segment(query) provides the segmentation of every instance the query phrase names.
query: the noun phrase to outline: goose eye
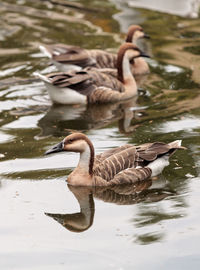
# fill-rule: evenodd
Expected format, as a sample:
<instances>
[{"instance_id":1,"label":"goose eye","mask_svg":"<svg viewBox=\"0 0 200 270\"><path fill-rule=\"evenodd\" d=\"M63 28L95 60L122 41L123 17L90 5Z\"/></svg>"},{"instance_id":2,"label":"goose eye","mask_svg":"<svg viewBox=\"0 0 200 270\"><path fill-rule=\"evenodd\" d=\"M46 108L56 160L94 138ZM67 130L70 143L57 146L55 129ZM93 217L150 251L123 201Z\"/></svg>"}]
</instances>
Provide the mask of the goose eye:
<instances>
[{"instance_id":1,"label":"goose eye","mask_svg":"<svg viewBox=\"0 0 200 270\"><path fill-rule=\"evenodd\" d=\"M129 61L130 64L133 64L134 62L134 57L132 57Z\"/></svg>"}]
</instances>

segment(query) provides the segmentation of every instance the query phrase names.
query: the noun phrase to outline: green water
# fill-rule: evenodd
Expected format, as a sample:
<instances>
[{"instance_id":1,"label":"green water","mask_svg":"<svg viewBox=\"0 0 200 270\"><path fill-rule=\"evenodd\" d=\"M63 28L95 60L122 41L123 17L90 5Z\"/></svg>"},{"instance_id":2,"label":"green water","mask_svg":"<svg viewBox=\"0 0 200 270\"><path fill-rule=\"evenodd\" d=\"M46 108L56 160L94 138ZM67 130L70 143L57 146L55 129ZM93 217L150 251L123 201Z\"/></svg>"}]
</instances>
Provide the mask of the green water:
<instances>
[{"instance_id":1,"label":"green water","mask_svg":"<svg viewBox=\"0 0 200 270\"><path fill-rule=\"evenodd\" d=\"M119 17L121 10L109 1L72 1L73 4L82 4L77 8L51 4L47 1L0 1L0 183L0 240L0 269L77 269L155 269L199 269L200 265L199 239L200 233L199 225L200 161L200 76L200 59L199 52L200 24L199 19L189 19L149 10L128 8L124 3L123 24L140 23L152 39L141 41L139 45L153 57L148 61L152 72L142 83L139 97L123 104L117 104L97 106L52 106L45 88L42 83L34 78L33 71L48 73L56 69L38 50L39 44L64 43L78 45L88 48L100 48L115 52L125 36ZM78 155L71 153L43 157L43 153L66 136L70 130L79 130L87 134L94 144L97 153L110 148L128 143L138 144L150 141L162 141L167 142L181 138L187 150L177 152L171 159L171 163L155 181L149 181L143 185L125 189L103 190L72 189L68 187L66 182L67 176L77 164Z\"/></svg>"}]
</instances>

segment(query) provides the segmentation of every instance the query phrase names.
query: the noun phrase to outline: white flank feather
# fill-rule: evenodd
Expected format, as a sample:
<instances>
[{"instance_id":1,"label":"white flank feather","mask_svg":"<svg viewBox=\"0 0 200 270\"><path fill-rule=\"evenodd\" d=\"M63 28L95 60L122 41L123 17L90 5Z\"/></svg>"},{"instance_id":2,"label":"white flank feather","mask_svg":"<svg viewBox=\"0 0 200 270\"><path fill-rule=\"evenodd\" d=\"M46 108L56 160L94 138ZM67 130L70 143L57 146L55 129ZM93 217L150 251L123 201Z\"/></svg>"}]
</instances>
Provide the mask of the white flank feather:
<instances>
[{"instance_id":1,"label":"white flank feather","mask_svg":"<svg viewBox=\"0 0 200 270\"><path fill-rule=\"evenodd\" d=\"M149 163L147 167L151 168L152 172L152 175L151 176L153 177L158 175L162 172L165 167L169 165L169 155L165 155L161 157L156 159L155 161Z\"/></svg>"}]
</instances>

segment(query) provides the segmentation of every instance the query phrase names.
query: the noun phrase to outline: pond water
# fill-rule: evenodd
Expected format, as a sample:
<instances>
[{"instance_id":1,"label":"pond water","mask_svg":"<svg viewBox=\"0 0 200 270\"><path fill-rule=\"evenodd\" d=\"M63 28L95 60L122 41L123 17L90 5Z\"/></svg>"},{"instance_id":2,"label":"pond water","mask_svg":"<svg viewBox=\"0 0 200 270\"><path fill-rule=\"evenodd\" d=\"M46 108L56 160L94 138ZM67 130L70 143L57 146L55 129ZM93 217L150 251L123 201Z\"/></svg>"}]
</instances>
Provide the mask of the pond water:
<instances>
[{"instance_id":1,"label":"pond water","mask_svg":"<svg viewBox=\"0 0 200 270\"><path fill-rule=\"evenodd\" d=\"M5 270L16 269L76 269L149 269L199 269L200 265L199 223L200 183L200 75L200 56L199 52L200 28L200 21L143 8L136 8L120 1L101 1L83 0L70 2L74 7L54 3L59 1L18 1L7 0L0 2L0 128L0 240L0 268ZM33 77L34 70L43 73L55 71L55 67L37 50L40 44L62 43L79 45L88 48L99 48L117 52L118 45L123 41L127 27L133 23L141 24L151 38L148 42L142 41L139 45L153 57L149 61L151 74L141 82L140 97L121 104L94 106L52 106L43 83ZM111 190L78 188L67 187L66 177L77 164L78 155L71 153L43 157L43 153L69 133L71 129L86 133L94 144L97 153L110 148L128 143L138 144L151 141L162 141L167 142L181 138L187 150L177 151L161 175L155 179L133 187L115 188Z\"/></svg>"}]
</instances>

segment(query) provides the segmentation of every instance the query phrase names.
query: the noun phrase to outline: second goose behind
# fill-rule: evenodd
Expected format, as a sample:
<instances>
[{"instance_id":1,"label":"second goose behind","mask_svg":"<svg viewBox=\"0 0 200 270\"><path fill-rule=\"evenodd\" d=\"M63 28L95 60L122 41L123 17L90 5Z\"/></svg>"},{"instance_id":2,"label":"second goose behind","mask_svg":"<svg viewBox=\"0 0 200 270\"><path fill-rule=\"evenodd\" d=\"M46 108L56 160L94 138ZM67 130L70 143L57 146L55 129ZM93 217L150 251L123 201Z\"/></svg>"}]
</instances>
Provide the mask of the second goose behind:
<instances>
[{"instance_id":1,"label":"second goose behind","mask_svg":"<svg viewBox=\"0 0 200 270\"><path fill-rule=\"evenodd\" d=\"M136 82L131 72L129 63L139 57L149 57L141 51L137 46L131 43L126 43L120 46L117 57L117 78L113 77L112 72L104 72L104 69L88 69L78 72L74 71L68 72L63 72L49 74L45 76L40 74L37 74L41 80L43 80L47 88L48 93L53 103L66 104L75 104L98 103L103 103L116 102L126 100L136 95L137 95L137 87Z\"/></svg>"}]
</instances>

